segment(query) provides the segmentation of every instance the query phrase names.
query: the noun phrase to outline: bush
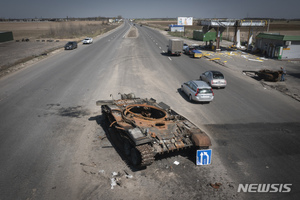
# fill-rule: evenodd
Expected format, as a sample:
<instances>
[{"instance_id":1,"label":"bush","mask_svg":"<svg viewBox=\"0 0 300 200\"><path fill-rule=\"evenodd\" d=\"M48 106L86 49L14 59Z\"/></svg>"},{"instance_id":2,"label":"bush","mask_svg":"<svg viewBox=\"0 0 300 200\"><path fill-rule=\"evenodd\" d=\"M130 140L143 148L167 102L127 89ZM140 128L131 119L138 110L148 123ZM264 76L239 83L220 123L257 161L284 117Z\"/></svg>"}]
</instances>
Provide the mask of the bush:
<instances>
[{"instance_id":1,"label":"bush","mask_svg":"<svg viewBox=\"0 0 300 200\"><path fill-rule=\"evenodd\" d=\"M88 23L64 22L58 22L55 26L51 26L49 31L47 34L43 35L43 38L52 38L67 39L83 37L83 36L88 37L92 37L101 34L110 30L116 27L118 25L113 25L95 24Z\"/></svg>"}]
</instances>

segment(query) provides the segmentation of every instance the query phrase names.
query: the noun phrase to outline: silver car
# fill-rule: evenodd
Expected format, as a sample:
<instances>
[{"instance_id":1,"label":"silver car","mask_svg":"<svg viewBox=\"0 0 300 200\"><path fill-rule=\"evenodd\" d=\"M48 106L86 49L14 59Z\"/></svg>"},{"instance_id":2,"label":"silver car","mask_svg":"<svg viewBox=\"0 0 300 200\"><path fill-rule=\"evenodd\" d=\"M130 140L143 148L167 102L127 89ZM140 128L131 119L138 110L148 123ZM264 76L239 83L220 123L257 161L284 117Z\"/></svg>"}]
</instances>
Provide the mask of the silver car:
<instances>
[{"instance_id":1,"label":"silver car","mask_svg":"<svg viewBox=\"0 0 300 200\"><path fill-rule=\"evenodd\" d=\"M209 84L211 87L216 88L225 88L227 84L227 80L226 82L224 75L221 72L217 71L207 71L200 75L200 80L201 80Z\"/></svg>"},{"instance_id":2,"label":"silver car","mask_svg":"<svg viewBox=\"0 0 300 200\"><path fill-rule=\"evenodd\" d=\"M181 85L181 91L185 93L189 98L190 101L206 102L210 102L213 100L214 96L214 94L212 88L206 83L202 81L196 80L193 80L186 82Z\"/></svg>"}]
</instances>

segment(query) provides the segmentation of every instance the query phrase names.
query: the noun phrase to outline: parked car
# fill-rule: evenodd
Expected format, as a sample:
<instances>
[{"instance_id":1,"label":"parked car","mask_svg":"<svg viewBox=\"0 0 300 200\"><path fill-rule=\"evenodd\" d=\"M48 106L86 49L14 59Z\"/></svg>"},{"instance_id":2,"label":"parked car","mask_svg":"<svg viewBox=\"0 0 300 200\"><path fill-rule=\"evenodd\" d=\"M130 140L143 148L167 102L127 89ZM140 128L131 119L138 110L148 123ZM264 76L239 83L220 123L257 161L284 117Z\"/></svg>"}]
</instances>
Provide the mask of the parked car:
<instances>
[{"instance_id":1,"label":"parked car","mask_svg":"<svg viewBox=\"0 0 300 200\"><path fill-rule=\"evenodd\" d=\"M201 58L203 55L203 53L199 50L197 48L193 50L192 50L190 54L190 57L195 58Z\"/></svg>"},{"instance_id":2,"label":"parked car","mask_svg":"<svg viewBox=\"0 0 300 200\"><path fill-rule=\"evenodd\" d=\"M203 81L196 80L192 80L187 82L186 82L181 85L181 91L185 93L189 98L190 101L207 102L211 102L214 98L214 94L212 89L208 84Z\"/></svg>"},{"instance_id":3,"label":"parked car","mask_svg":"<svg viewBox=\"0 0 300 200\"><path fill-rule=\"evenodd\" d=\"M200 48L200 46L198 45L191 45L187 47L186 47L184 51L185 54L190 55L191 55L193 50L199 50Z\"/></svg>"},{"instance_id":4,"label":"parked car","mask_svg":"<svg viewBox=\"0 0 300 200\"><path fill-rule=\"evenodd\" d=\"M200 80L201 80L207 83L212 87L219 88L225 88L227 84L227 80L226 82L224 75L221 72L217 71L207 71L200 75Z\"/></svg>"},{"instance_id":5,"label":"parked car","mask_svg":"<svg viewBox=\"0 0 300 200\"><path fill-rule=\"evenodd\" d=\"M84 44L92 44L93 43L93 39L91 38L86 38L81 42Z\"/></svg>"},{"instance_id":6,"label":"parked car","mask_svg":"<svg viewBox=\"0 0 300 200\"><path fill-rule=\"evenodd\" d=\"M185 42L183 45L183 50L185 53L185 50L188 46Z\"/></svg>"},{"instance_id":7,"label":"parked car","mask_svg":"<svg viewBox=\"0 0 300 200\"><path fill-rule=\"evenodd\" d=\"M65 47L65 50L71 50L77 48L77 42L73 41L68 42L64 47Z\"/></svg>"}]
</instances>

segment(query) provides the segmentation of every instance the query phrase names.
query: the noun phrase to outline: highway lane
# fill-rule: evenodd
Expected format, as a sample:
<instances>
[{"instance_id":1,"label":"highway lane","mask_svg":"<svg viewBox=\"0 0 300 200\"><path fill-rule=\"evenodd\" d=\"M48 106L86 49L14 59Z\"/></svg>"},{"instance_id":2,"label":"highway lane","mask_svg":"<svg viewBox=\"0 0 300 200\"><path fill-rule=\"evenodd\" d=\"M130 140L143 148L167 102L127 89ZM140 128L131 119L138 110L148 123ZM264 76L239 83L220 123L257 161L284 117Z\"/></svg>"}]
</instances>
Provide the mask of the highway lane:
<instances>
[{"instance_id":1,"label":"highway lane","mask_svg":"<svg viewBox=\"0 0 300 200\"><path fill-rule=\"evenodd\" d=\"M204 59L192 59L185 55L178 57L172 56L170 62L164 63L167 59L163 56L155 57L155 60L159 59L160 61L159 67L153 71L164 71L158 74L160 80L169 80L164 84L168 84L169 91L175 92L183 82L193 79L198 79L200 74L208 70L218 70L223 72L228 81L228 86L225 90L219 89L215 89L215 99L212 103L207 105L191 104L180 99L180 105L188 105L194 108L198 108L201 107L201 114L206 116L209 120L201 121L202 124L225 123L240 123L263 122L279 123L282 122L299 122L298 110L298 103L288 97L279 94L277 91L265 89L262 85L253 80L246 78L241 74L222 66L219 66ZM166 49L167 39L163 40L161 39L159 46L164 46L164 52ZM154 38L157 34L153 30L148 34L153 33L154 36L150 36L150 40L154 39L156 42L159 39ZM138 29L147 29L145 26ZM172 84L170 84L170 80L172 80ZM173 94L169 96L172 98Z\"/></svg>"},{"instance_id":2,"label":"highway lane","mask_svg":"<svg viewBox=\"0 0 300 200\"><path fill-rule=\"evenodd\" d=\"M51 57L23 70L4 78L0 81L1 88L0 95L1 99L0 103L1 139L1 168L0 181L1 194L0 199L16 199L21 196L23 198L32 196L32 190L39 187L39 194L51 197L48 193L46 185L56 182L57 176L65 177L71 171L77 171L68 167L73 159L73 154L80 145L75 143L80 141L81 136L84 131L79 129L83 120L78 120L72 124L71 120L90 114L85 105L90 104L95 105L95 101L91 100L94 96L94 91L100 86L99 81L108 78L104 72L110 65L113 59L111 55L118 47L120 42L125 34L130 28L128 24L107 36L95 41L93 45L78 46L80 48L70 51L62 51ZM63 166L58 170L59 165ZM56 172L59 174L52 176Z\"/></svg>"},{"instance_id":3,"label":"highway lane","mask_svg":"<svg viewBox=\"0 0 300 200\"><path fill-rule=\"evenodd\" d=\"M179 102L174 100L167 102L177 108L209 133L213 140L213 148L216 154L222 161L229 174L235 181L233 185L237 189L239 184L280 183L288 183L294 186L291 194L273 193L259 194L247 193L239 194L246 199L272 199L276 198L285 199L295 198L299 193L297 187L300 183L300 177L297 172L300 166L299 151L300 138L299 133L299 102L292 99L277 91L263 87L259 82L248 78L239 73L222 66L215 65L204 59L199 60L190 58L187 56L183 55L180 57L172 57L172 65L168 68L169 65L164 65L166 74L170 73L172 75L166 79L171 79L172 76L177 78L177 87L173 87L173 91L177 88L180 83L191 79L197 79L200 74L207 70L218 70L224 73L228 83L227 89L221 90L214 90L215 94L215 100L210 104L206 105L192 104L186 101L182 101L185 97L183 94ZM155 37L156 33L152 30L148 32L151 34L150 39L154 38L158 41ZM167 44L166 39L160 41L160 45ZM167 87L172 88L172 84Z\"/></svg>"},{"instance_id":4,"label":"highway lane","mask_svg":"<svg viewBox=\"0 0 300 200\"><path fill-rule=\"evenodd\" d=\"M90 195L102 196L106 189L106 183L96 178L82 175L82 162L95 163L106 169L116 170L126 168L124 162L116 158L115 153L106 148L99 149L100 144L94 142L103 131L99 125L90 119L101 114L94 101L101 99L109 99L111 93L115 99L118 93L134 92L138 96L148 98L152 97L168 104L177 111L190 119L196 124L207 131L212 139L214 152L213 165L204 168L194 167L187 160L181 160L190 169L189 173L176 173L177 178L153 183L150 188L160 187L166 190L158 190L157 195L163 196L167 190L169 197L174 196L168 188L176 187L169 182L181 180L185 180L176 186L182 186L187 184L186 180L197 179L202 180L197 184L204 185L214 180L227 182L233 179L235 188L227 187L222 192L222 197L229 198L236 194L236 185L246 177L241 174L245 169L243 165L247 164L247 174L255 175L257 163L240 162L251 153L252 144L256 142L256 137L248 137L244 140L244 135L237 135L244 123L247 128L240 131L258 136L266 131L266 123L276 123L285 130L287 126L292 126L291 138L285 136L284 145L295 140L295 145L299 144L295 129L299 120L299 103L276 91L265 89L257 82L231 70L202 59L192 59L185 55L178 57L170 57L162 52L167 50L168 39L152 29L137 26L139 33L138 38L123 38L131 26L126 22L124 26L109 35L99 38L91 45L80 46L75 51L64 51L21 71L0 80L1 143L0 150L5 153L0 155L1 167L0 186L2 192L0 199L14 199L18 197L37 197L51 199L65 197L72 199L81 199ZM215 90L215 100L210 104L196 104L188 102L186 97L178 91L182 82L198 78L201 73L210 69L222 70L228 80L228 87L223 90ZM171 165L173 160L161 160L149 167L145 173L149 174L158 169L164 171L163 164ZM287 155L280 160L291 165L291 160L297 160L299 154L284 150L279 155ZM197 186L191 185L189 189L176 189L184 194L186 198L197 197ZM279 169L276 165L277 160L270 157L269 161L274 168L270 174L278 177L278 181L283 180L277 173ZM265 139L263 151L277 144L278 140L269 141ZM203 197L218 195L207 188L202 188ZM139 185L136 189L149 194L148 188ZM292 177L298 163L285 174ZM280 131L273 135L268 131L266 136L276 137L283 133ZM249 150L240 154L244 144ZM108 197L118 197L114 194L105 192ZM91 189L97 184L102 186L96 190ZM264 177L261 171L261 178L254 181L263 181ZM239 159L228 160L228 156ZM142 183L148 179L140 177ZM294 181L300 181L297 175ZM224 142L231 148L224 147ZM231 140L231 137L241 139ZM237 173L232 169L238 169Z\"/></svg>"}]
</instances>

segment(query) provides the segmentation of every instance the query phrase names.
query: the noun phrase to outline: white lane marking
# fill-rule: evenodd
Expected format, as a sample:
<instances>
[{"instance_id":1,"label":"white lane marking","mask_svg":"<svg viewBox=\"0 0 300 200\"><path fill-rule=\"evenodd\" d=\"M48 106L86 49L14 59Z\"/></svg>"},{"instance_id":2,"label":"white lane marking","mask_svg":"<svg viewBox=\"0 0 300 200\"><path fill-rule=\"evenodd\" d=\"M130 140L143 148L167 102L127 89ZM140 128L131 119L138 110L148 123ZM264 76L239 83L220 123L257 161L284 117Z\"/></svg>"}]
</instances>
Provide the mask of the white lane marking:
<instances>
[{"instance_id":1,"label":"white lane marking","mask_svg":"<svg viewBox=\"0 0 300 200\"><path fill-rule=\"evenodd\" d=\"M173 60L169 57L168 57L170 61Z\"/></svg>"}]
</instances>

